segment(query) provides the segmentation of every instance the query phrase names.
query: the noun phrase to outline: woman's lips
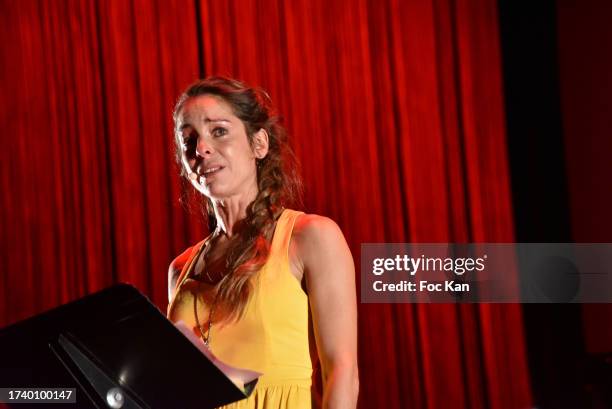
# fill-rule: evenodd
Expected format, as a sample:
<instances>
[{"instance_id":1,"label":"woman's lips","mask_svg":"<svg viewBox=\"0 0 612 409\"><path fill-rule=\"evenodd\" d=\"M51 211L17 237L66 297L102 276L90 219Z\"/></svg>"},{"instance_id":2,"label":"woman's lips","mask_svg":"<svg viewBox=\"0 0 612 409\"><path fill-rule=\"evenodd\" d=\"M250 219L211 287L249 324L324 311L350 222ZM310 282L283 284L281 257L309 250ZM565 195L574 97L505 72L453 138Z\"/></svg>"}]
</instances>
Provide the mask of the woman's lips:
<instances>
[{"instance_id":1,"label":"woman's lips","mask_svg":"<svg viewBox=\"0 0 612 409\"><path fill-rule=\"evenodd\" d=\"M216 175L225 168L222 166L212 166L210 167L209 167L200 174L200 179L202 179L205 181ZM200 180L200 184L204 181Z\"/></svg>"},{"instance_id":2,"label":"woman's lips","mask_svg":"<svg viewBox=\"0 0 612 409\"><path fill-rule=\"evenodd\" d=\"M202 175L206 177L208 175L213 174L221 170L222 170L223 167L219 166L213 166L215 167L210 167L203 171L202 174Z\"/></svg>"}]
</instances>

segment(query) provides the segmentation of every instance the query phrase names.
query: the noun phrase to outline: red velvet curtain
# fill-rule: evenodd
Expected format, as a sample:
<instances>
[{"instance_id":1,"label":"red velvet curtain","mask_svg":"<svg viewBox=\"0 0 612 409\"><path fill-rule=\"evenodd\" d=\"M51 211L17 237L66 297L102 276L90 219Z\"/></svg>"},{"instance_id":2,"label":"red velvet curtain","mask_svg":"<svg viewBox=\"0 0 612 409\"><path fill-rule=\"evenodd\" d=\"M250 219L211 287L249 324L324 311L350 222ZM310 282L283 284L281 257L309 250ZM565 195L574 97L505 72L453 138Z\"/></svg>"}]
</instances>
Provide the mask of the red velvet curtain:
<instances>
[{"instance_id":1,"label":"red velvet curtain","mask_svg":"<svg viewBox=\"0 0 612 409\"><path fill-rule=\"evenodd\" d=\"M514 242L504 123L497 8L495 0L275 1L61 1L0 1L2 137L2 236L0 284L0 325L8 324L120 281L132 282L163 310L167 302L167 265L174 255L206 233L200 217L188 214L179 202L181 191L172 151L171 110L179 91L200 75L225 74L258 84L269 90L284 117L303 168L306 211L332 216L343 229L359 267L360 242ZM473 408L528 408L531 400L520 309L517 305L359 305L359 334L361 386L360 407Z\"/></svg>"}]
</instances>

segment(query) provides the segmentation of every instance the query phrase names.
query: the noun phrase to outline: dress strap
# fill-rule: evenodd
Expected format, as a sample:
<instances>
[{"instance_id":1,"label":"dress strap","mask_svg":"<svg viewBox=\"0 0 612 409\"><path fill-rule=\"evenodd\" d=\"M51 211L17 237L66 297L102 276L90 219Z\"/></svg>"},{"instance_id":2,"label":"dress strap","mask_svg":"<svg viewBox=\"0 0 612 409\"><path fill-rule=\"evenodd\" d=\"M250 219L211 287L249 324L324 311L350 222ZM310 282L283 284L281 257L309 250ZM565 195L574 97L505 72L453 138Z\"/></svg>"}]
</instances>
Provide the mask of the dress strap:
<instances>
[{"instance_id":1,"label":"dress strap","mask_svg":"<svg viewBox=\"0 0 612 409\"><path fill-rule=\"evenodd\" d=\"M305 213L289 209L285 209L282 214L277 223L271 247L271 254L274 254L281 258L281 262L286 262L288 266L289 254L288 256L289 244L295 223L298 217Z\"/></svg>"}]
</instances>

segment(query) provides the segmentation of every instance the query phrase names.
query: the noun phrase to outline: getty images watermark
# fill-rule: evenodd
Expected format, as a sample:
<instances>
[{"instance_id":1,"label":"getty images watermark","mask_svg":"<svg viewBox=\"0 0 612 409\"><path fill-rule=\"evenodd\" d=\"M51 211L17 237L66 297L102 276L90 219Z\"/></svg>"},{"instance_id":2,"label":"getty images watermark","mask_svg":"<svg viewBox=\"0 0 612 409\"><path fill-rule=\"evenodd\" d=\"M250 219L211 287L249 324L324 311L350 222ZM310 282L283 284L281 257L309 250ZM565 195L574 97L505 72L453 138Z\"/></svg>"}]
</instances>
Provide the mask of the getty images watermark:
<instances>
[{"instance_id":1,"label":"getty images watermark","mask_svg":"<svg viewBox=\"0 0 612 409\"><path fill-rule=\"evenodd\" d=\"M612 244L513 243L509 244L489 243L467 244L361 244L361 302L368 303L404 302L409 303L490 302L513 303L565 303L569 302L592 303L603 303L612 302Z\"/></svg>"}]
</instances>

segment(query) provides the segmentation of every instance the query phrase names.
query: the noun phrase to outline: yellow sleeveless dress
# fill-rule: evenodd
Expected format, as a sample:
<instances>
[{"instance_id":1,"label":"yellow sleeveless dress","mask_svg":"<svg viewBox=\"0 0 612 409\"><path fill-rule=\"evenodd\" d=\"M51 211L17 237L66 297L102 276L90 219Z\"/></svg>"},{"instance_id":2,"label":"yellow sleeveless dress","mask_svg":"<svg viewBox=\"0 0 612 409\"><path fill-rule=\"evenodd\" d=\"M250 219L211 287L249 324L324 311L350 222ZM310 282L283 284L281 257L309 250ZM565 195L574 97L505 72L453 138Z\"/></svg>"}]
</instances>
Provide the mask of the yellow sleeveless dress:
<instances>
[{"instance_id":1,"label":"yellow sleeveless dress","mask_svg":"<svg viewBox=\"0 0 612 409\"><path fill-rule=\"evenodd\" d=\"M223 409L264 409L289 408L294 409L311 408L311 387L312 365L309 349L308 330L308 299L300 284L290 270L288 248L295 221L301 212L285 209L279 218L274 232L269 259L256 275L253 294L246 308L243 318L237 322L226 324L213 322L218 312L214 313L209 345L213 354L221 360L233 366L249 369L263 373L253 393L246 399L224 406ZM190 257L176 283L183 282L168 306L168 317L172 322L183 321L200 337L196 316L203 328L207 329L210 306L214 299L214 289L212 285L184 277L189 277L192 262L206 240L193 247Z\"/></svg>"}]
</instances>

